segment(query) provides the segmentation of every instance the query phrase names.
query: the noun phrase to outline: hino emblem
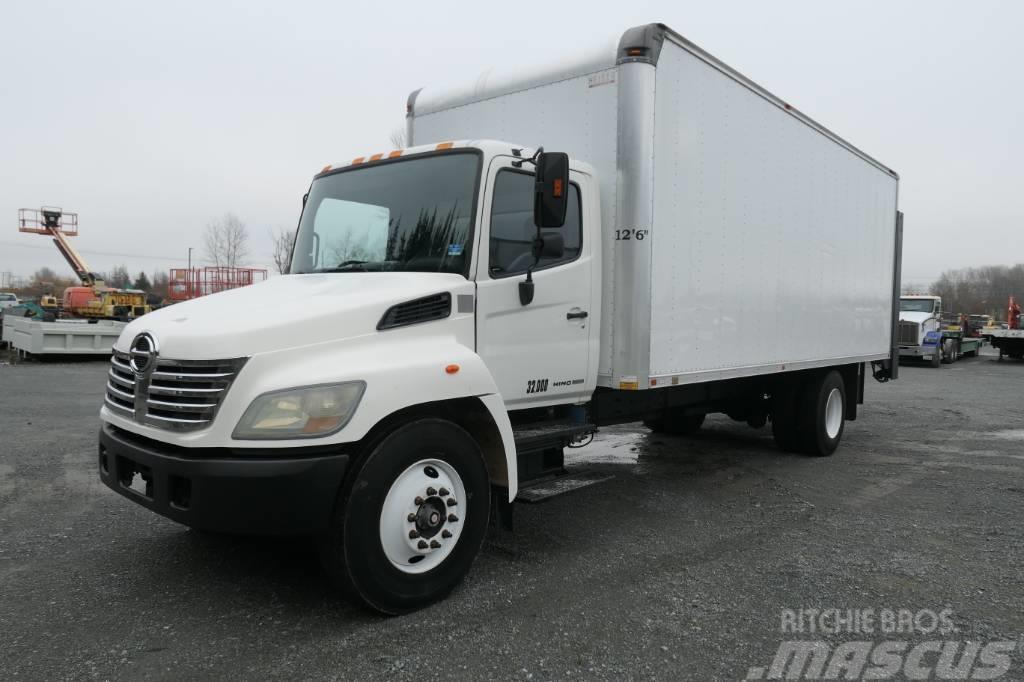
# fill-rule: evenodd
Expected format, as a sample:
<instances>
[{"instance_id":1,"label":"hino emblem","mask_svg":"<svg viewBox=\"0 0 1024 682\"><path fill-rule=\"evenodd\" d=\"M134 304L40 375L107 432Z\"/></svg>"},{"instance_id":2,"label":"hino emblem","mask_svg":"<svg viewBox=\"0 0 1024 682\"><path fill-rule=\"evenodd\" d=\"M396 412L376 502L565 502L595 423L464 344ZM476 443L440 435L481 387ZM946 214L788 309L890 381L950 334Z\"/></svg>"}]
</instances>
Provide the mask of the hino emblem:
<instances>
[{"instance_id":1,"label":"hino emblem","mask_svg":"<svg viewBox=\"0 0 1024 682\"><path fill-rule=\"evenodd\" d=\"M157 343L152 335L148 333L141 333L134 338L130 347L129 354L129 365L136 375L143 376L154 366L158 351Z\"/></svg>"}]
</instances>

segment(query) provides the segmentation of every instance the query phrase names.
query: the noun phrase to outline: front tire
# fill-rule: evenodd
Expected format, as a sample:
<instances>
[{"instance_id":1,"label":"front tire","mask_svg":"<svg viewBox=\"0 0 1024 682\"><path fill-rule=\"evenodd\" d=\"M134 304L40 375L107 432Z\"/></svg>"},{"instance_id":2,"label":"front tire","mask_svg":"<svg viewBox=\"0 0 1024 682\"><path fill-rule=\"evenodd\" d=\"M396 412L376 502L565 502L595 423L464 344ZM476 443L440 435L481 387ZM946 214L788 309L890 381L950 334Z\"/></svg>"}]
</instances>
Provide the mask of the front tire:
<instances>
[{"instance_id":1,"label":"front tire","mask_svg":"<svg viewBox=\"0 0 1024 682\"><path fill-rule=\"evenodd\" d=\"M958 353L956 341L953 339L946 339L942 344L942 363L947 364L951 364L958 359Z\"/></svg>"},{"instance_id":2,"label":"front tire","mask_svg":"<svg viewBox=\"0 0 1024 682\"><path fill-rule=\"evenodd\" d=\"M353 600L385 614L398 614L416 610L444 598L467 574L481 547L488 526L490 486L480 447L466 430L449 421L427 417L405 424L378 441L342 487L327 536L321 539L321 555L328 574Z\"/></svg>"}]
</instances>

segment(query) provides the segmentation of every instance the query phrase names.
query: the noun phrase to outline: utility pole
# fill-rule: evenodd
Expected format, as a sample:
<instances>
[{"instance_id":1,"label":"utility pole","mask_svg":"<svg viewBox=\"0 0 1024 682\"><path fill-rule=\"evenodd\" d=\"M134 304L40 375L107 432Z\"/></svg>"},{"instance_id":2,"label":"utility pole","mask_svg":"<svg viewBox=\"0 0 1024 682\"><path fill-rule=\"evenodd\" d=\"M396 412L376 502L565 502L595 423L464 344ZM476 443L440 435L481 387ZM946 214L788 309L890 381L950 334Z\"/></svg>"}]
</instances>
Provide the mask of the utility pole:
<instances>
[{"instance_id":1,"label":"utility pole","mask_svg":"<svg viewBox=\"0 0 1024 682\"><path fill-rule=\"evenodd\" d=\"M190 272L191 270L191 255L194 247L188 247L188 268Z\"/></svg>"}]
</instances>

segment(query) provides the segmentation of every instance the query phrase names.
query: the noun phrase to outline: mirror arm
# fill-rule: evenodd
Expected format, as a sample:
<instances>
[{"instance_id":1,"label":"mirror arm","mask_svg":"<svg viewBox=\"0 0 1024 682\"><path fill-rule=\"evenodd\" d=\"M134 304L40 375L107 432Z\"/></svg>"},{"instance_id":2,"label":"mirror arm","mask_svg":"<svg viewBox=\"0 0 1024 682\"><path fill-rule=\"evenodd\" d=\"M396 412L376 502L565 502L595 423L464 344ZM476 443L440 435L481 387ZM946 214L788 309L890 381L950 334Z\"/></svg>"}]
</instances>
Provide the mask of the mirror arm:
<instances>
[{"instance_id":1,"label":"mirror arm","mask_svg":"<svg viewBox=\"0 0 1024 682\"><path fill-rule=\"evenodd\" d=\"M528 305L533 301L535 290L535 286L532 277L533 270L541 260L540 252L543 246L541 231L538 226L533 246L534 262L527 270L526 279L519 283L519 297L522 306Z\"/></svg>"},{"instance_id":2,"label":"mirror arm","mask_svg":"<svg viewBox=\"0 0 1024 682\"><path fill-rule=\"evenodd\" d=\"M537 164L537 160L544 150L543 146L540 146L530 158L518 158L510 163L514 168L522 168L524 162L533 164L535 167ZM521 149L512 149L513 156L520 157L523 150Z\"/></svg>"},{"instance_id":3,"label":"mirror arm","mask_svg":"<svg viewBox=\"0 0 1024 682\"><path fill-rule=\"evenodd\" d=\"M531 303L534 297L535 286L532 277L532 273L533 267L531 266L527 271L527 279L519 283L519 296L521 305L525 306Z\"/></svg>"}]
</instances>

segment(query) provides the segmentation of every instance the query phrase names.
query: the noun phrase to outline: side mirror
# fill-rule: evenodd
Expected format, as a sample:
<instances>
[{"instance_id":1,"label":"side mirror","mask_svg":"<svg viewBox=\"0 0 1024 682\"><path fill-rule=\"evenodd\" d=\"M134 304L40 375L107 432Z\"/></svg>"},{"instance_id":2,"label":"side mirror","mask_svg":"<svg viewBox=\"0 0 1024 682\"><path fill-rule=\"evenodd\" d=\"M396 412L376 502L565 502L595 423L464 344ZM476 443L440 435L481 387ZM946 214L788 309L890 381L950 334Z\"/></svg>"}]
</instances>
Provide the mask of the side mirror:
<instances>
[{"instance_id":1,"label":"side mirror","mask_svg":"<svg viewBox=\"0 0 1024 682\"><path fill-rule=\"evenodd\" d=\"M536 182L534 210L534 222L538 228L561 228L565 222L568 201L569 159L567 153L553 152L541 152L536 161Z\"/></svg>"},{"instance_id":2,"label":"side mirror","mask_svg":"<svg viewBox=\"0 0 1024 682\"><path fill-rule=\"evenodd\" d=\"M538 261L543 258L561 258L564 254L564 239L562 234L557 233L539 236L534 240L533 247L533 256Z\"/></svg>"}]
</instances>

